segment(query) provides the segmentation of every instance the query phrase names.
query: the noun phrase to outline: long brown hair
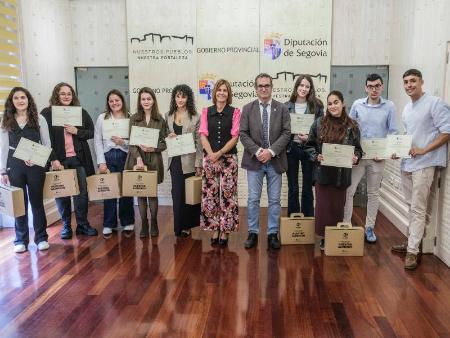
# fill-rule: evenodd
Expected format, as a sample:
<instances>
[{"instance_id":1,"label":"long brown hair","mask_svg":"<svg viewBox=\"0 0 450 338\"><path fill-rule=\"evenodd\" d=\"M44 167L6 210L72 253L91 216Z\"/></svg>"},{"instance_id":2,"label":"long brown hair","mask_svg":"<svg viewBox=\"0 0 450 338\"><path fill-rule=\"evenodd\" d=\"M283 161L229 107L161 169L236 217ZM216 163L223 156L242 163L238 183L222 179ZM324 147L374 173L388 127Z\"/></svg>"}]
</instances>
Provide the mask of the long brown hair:
<instances>
[{"instance_id":1,"label":"long brown hair","mask_svg":"<svg viewBox=\"0 0 450 338\"><path fill-rule=\"evenodd\" d=\"M316 97L315 87L312 79L310 75L305 74L301 74L297 79L294 85L294 87L289 100L290 102L295 103L297 99L298 95L297 90L300 85L302 80L305 79L309 82L310 86L310 90L306 97L307 106L310 113L317 115L319 115L320 111L324 107L322 101Z\"/></svg>"},{"instance_id":2,"label":"long brown hair","mask_svg":"<svg viewBox=\"0 0 450 338\"><path fill-rule=\"evenodd\" d=\"M59 82L54 88L51 96L49 102L50 106L55 105L62 105L59 96L60 89L64 86L65 86L69 87L72 93L72 101L70 105L71 106L80 106L80 103L75 91L73 87L69 84L64 82Z\"/></svg>"},{"instance_id":3,"label":"long brown hair","mask_svg":"<svg viewBox=\"0 0 450 338\"><path fill-rule=\"evenodd\" d=\"M104 119L109 119L112 113L111 109L109 105L109 99L111 95L115 95L119 97L122 103L122 114L123 112L125 118L129 117L129 114L127 109L125 100L123 95L120 91L116 89L113 89L109 91L106 97L106 101L105 114Z\"/></svg>"},{"instance_id":4,"label":"long brown hair","mask_svg":"<svg viewBox=\"0 0 450 338\"><path fill-rule=\"evenodd\" d=\"M15 115L17 111L13 103L13 97L16 92L22 91L27 96L28 102L27 113L28 121L28 125L33 128L39 129L39 120L37 108L34 100L30 92L26 89L22 87L14 87L10 92L5 102L5 108L3 117L2 122L2 128L8 131L11 131L13 123L15 122Z\"/></svg>"},{"instance_id":5,"label":"long brown hair","mask_svg":"<svg viewBox=\"0 0 450 338\"><path fill-rule=\"evenodd\" d=\"M154 102L152 107L151 114L151 119L159 121L162 118L160 114L157 102L156 96L154 92L151 88L147 87L142 87L139 91L137 100L137 104L136 121L144 121L145 119L145 112L140 102L142 94L146 93L150 94Z\"/></svg>"},{"instance_id":6,"label":"long brown hair","mask_svg":"<svg viewBox=\"0 0 450 338\"><path fill-rule=\"evenodd\" d=\"M334 117L329 113L328 108L323 119L320 130L320 138L322 142L329 143L342 143L347 133L348 128L355 130L357 126L354 121L350 118L346 112L345 106L343 106L342 113L340 117ZM337 97L343 104L344 102L343 94L339 91L335 90L329 93L327 97L327 103L329 97L333 95Z\"/></svg>"}]
</instances>

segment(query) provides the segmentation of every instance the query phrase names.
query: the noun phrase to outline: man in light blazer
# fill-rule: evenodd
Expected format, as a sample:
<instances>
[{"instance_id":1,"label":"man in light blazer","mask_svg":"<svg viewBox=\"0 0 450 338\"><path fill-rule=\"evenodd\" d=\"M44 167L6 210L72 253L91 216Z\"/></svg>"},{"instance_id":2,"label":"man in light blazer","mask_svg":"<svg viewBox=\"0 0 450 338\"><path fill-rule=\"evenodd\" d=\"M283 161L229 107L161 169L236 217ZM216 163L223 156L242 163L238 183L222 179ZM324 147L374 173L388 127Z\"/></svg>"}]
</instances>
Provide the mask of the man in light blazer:
<instances>
[{"instance_id":1,"label":"man in light blazer","mask_svg":"<svg viewBox=\"0 0 450 338\"><path fill-rule=\"evenodd\" d=\"M240 138L244 148L244 152L242 160L242 168L247 169L248 189L247 216L249 234L244 246L248 249L256 246L258 241L260 200L264 176L267 176L268 214L268 248L279 249L281 245L278 237L281 208L280 197L281 193L282 175L287 169L286 147L290 139L291 133L289 112L285 105L272 99L272 77L264 72L255 77L255 88L258 99L248 104L243 107L240 125Z\"/></svg>"}]
</instances>

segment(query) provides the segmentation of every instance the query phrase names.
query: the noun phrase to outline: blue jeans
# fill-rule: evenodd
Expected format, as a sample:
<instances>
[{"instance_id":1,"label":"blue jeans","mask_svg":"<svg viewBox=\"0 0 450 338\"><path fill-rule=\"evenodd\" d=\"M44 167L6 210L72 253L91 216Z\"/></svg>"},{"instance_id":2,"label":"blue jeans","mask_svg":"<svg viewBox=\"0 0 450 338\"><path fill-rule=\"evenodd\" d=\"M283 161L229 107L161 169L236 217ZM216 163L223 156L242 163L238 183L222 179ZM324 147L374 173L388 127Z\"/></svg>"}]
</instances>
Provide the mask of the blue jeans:
<instances>
[{"instance_id":1,"label":"blue jeans","mask_svg":"<svg viewBox=\"0 0 450 338\"><path fill-rule=\"evenodd\" d=\"M287 176L288 180L288 215L301 212L307 217L314 217L314 199L312 187L313 187L313 162L309 160L309 156L301 145L293 141L291 144L290 150L287 154L288 166ZM302 183L301 206L300 210L298 177L299 171L299 161L301 162L302 174Z\"/></svg>"},{"instance_id":2,"label":"blue jeans","mask_svg":"<svg viewBox=\"0 0 450 338\"><path fill-rule=\"evenodd\" d=\"M78 158L75 156L66 158L62 163L65 169L76 169L80 194L73 197L74 205L74 211L75 213L77 226L83 227L89 225L87 217L88 211L88 196L87 189L86 172ZM64 226L71 227L71 197L62 197L55 199L56 204Z\"/></svg>"},{"instance_id":3,"label":"blue jeans","mask_svg":"<svg viewBox=\"0 0 450 338\"><path fill-rule=\"evenodd\" d=\"M280 199L281 195L282 175L277 173L270 162L262 165L260 169L256 171L247 170L248 190L247 215L248 221L248 229L249 233L259 233L260 201L262 190L264 176L267 177L268 212L268 229L267 234L279 233L279 221L281 213L281 204Z\"/></svg>"},{"instance_id":4,"label":"blue jeans","mask_svg":"<svg viewBox=\"0 0 450 338\"><path fill-rule=\"evenodd\" d=\"M123 171L127 155L128 154L119 149L112 149L105 154L106 164L111 173ZM121 197L119 200L119 218L122 226L131 225L135 222L134 214L133 197ZM104 217L103 226L110 228L117 228L117 199L104 199Z\"/></svg>"}]
</instances>

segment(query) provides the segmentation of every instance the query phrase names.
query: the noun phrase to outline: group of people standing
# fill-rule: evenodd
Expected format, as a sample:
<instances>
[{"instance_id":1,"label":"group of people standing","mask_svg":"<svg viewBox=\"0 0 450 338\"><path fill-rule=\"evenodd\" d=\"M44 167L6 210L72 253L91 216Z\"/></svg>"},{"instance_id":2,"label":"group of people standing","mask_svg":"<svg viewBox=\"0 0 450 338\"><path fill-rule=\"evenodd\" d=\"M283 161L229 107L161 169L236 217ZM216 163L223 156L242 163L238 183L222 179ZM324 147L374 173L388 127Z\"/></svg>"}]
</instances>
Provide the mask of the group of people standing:
<instances>
[{"instance_id":1,"label":"group of people standing","mask_svg":"<svg viewBox=\"0 0 450 338\"><path fill-rule=\"evenodd\" d=\"M248 237L244 245L248 250L258 244L260 219L260 202L264 177L267 181L268 205L267 241L269 249L280 249L279 222L281 214L281 190L282 174L288 172L288 214L302 212L306 217L315 216L316 234L322 237L319 247L324 248L324 226L351 221L354 194L362 177L366 172L368 202L365 229L366 241L373 243L377 240L374 230L384 163L384 159L362 159L361 139L381 138L398 133L394 103L381 97L384 80L377 74L368 75L365 85L367 97L355 101L347 114L342 92L333 90L327 95L326 108L316 96L313 80L306 74L297 78L289 101L284 104L272 99L272 78L263 72L255 78L256 100L244 106L242 110L232 107L232 90L228 81L221 79L216 82L212 94L213 105L197 113L192 89L185 84L173 87L169 110L164 118L160 113L154 91L149 87L140 88L136 113L130 116L122 92L113 89L107 94L105 112L98 117L95 127L88 113L82 109L82 126L53 126L51 105L80 106L75 90L68 83L60 83L54 88L50 103L39 115L32 96L25 88L17 87L12 90L5 104L5 111L1 127L1 183L23 188L26 205L30 201L34 218L35 238L39 251L49 248L42 194L46 169L12 157L21 136L53 148L49 161L53 170L76 169L81 193L73 198L77 225L76 233L91 236L97 235L97 230L89 225L86 177L96 173L87 141L94 137L99 173L118 172L128 169L157 171L158 183L163 182L164 172L162 153L166 148L166 138L184 134L192 134L196 152L168 158L168 167L172 182L173 214L175 236L190 237L192 227L199 226L212 231L211 245L227 246L229 234L239 228L237 189L238 165L236 144L240 138L243 145L242 168L247 169L248 189L247 213ZM426 204L436 168L447 166L445 145L450 138L450 107L440 99L424 93L422 75L419 70L409 69L403 76L404 88L411 101L405 108L402 115L407 134L412 135L413 143L409 158L402 160L402 181L410 215L408 243L392 247L394 251L406 252L405 268L412 269L417 266L417 256L425 225ZM106 119L129 119L131 126L154 128L160 131L157 147L129 145L128 139L115 136L108 138L103 136L103 124ZM108 238L118 227L118 219L125 232L134 232L135 218L132 197L122 197L118 201L104 200L103 235ZM323 160L322 147L323 143L354 145L353 169L320 165ZM158 197L142 198L137 199L142 223L139 237L158 236ZM203 177L201 205L186 205L185 200L185 179L195 175ZM61 239L72 238L70 197L55 199L63 222ZM24 215L16 219L15 252L25 252L28 245L28 217ZM314 121L308 134L291 133L291 114L314 114ZM299 198L299 167L302 171L301 204Z\"/></svg>"},{"instance_id":2,"label":"group of people standing","mask_svg":"<svg viewBox=\"0 0 450 338\"><path fill-rule=\"evenodd\" d=\"M52 170L76 169L80 194L73 196L77 235L97 236L98 232L88 222L88 198L86 177L96 173L87 141L93 137L99 174L119 172L126 170L148 170L157 171L157 184L163 183L164 167L162 153L166 148L166 138L184 134L192 134L196 152L168 158L168 166L172 182L174 231L176 236L187 237L191 235L191 228L200 225L206 229L213 230L211 244L227 245L229 232L237 230L239 223L237 196L237 156L236 145L239 134L240 109L230 107L232 95L230 83L222 79L214 88L214 105L205 109L201 118L196 109L192 89L186 85L178 85L173 88L169 110L164 119L159 110L156 96L152 88L144 87L139 90L136 114L129 114L123 94L114 88L107 94L105 112L98 117L95 126L89 114L82 108L82 126L52 126L52 106L81 106L72 86L66 83L56 85L49 101L50 105L39 114L30 91L20 86L12 89L5 103L5 111L0 130L1 144L0 172L2 184L9 184L23 189L26 214L15 219L16 237L14 251L20 253L27 251L29 242L28 223L28 200L32 209L36 243L40 251L49 248L43 197L43 189L46 169L29 162L17 159L13 155L21 136L53 149L48 162ZM123 232L130 233L134 231L135 219L132 197L122 197L118 199L104 200L103 235L108 238L121 225ZM129 119L130 131L133 126L159 129L158 144L156 148L143 145L129 145L129 140L118 136L104 137L103 122L109 119ZM141 221L140 238L159 236L158 217L158 197L138 197L138 204ZM185 181L188 177L205 174L202 209L200 205L189 205L185 203ZM60 234L62 239L71 239L73 235L71 220L71 197L55 198L63 226Z\"/></svg>"}]
</instances>

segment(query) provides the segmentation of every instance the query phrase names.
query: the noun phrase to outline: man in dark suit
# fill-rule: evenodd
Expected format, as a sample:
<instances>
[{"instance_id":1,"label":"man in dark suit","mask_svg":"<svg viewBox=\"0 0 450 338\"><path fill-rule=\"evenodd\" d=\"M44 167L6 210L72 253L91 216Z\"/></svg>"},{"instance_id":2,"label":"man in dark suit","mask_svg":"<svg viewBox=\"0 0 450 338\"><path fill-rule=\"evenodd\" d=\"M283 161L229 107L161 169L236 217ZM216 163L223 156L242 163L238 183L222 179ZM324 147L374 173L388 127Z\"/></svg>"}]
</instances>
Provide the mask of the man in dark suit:
<instances>
[{"instance_id":1,"label":"man in dark suit","mask_svg":"<svg viewBox=\"0 0 450 338\"><path fill-rule=\"evenodd\" d=\"M260 200L264 176L267 176L268 213L268 248L279 249L281 245L278 237L281 208L280 200L282 180L282 175L287 169L286 147L290 139L291 133L289 112L285 105L272 99L272 79L270 75L262 73L255 78L255 87L258 99L244 106L240 123L240 138L244 148L244 152L242 160L242 168L247 169L248 189L247 213L249 234L244 247L248 249L257 245L259 230L259 218Z\"/></svg>"}]
</instances>

